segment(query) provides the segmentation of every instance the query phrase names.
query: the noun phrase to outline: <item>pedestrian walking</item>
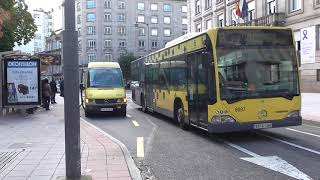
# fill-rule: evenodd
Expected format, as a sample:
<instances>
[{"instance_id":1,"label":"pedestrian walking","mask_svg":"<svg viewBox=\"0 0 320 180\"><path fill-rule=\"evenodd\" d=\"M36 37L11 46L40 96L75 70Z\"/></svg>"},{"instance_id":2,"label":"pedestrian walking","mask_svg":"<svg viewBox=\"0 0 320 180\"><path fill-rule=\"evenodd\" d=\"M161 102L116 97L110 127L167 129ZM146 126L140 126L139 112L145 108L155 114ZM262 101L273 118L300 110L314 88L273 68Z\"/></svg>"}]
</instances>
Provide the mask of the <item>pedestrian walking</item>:
<instances>
[{"instance_id":1,"label":"pedestrian walking","mask_svg":"<svg viewBox=\"0 0 320 180\"><path fill-rule=\"evenodd\" d=\"M42 85L42 95L43 105L46 110L49 110L50 103L51 91L51 87L50 87L48 79L44 79Z\"/></svg>"},{"instance_id":2,"label":"pedestrian walking","mask_svg":"<svg viewBox=\"0 0 320 180\"><path fill-rule=\"evenodd\" d=\"M63 97L64 97L64 81L65 80L61 79L60 84L60 96Z\"/></svg>"},{"instance_id":3,"label":"pedestrian walking","mask_svg":"<svg viewBox=\"0 0 320 180\"><path fill-rule=\"evenodd\" d=\"M57 89L57 85L54 79L52 79L51 83L50 81L51 95L51 104L56 104L55 95L56 97Z\"/></svg>"}]
</instances>

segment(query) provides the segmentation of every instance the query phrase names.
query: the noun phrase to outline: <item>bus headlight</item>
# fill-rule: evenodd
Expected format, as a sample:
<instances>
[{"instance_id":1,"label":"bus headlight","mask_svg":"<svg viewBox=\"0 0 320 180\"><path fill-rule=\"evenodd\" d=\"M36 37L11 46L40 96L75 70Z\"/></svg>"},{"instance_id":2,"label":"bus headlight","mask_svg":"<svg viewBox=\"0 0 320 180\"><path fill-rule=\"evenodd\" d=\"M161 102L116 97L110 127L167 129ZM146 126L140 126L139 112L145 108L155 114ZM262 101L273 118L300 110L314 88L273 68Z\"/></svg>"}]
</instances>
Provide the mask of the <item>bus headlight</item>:
<instances>
[{"instance_id":1,"label":"bus headlight","mask_svg":"<svg viewBox=\"0 0 320 180\"><path fill-rule=\"evenodd\" d=\"M296 117L300 117L301 116L300 111L293 111L289 113L288 116L289 118Z\"/></svg>"},{"instance_id":2,"label":"bus headlight","mask_svg":"<svg viewBox=\"0 0 320 180\"><path fill-rule=\"evenodd\" d=\"M214 116L212 119L212 123L222 123L235 122L235 118L234 120L231 116Z\"/></svg>"}]
</instances>

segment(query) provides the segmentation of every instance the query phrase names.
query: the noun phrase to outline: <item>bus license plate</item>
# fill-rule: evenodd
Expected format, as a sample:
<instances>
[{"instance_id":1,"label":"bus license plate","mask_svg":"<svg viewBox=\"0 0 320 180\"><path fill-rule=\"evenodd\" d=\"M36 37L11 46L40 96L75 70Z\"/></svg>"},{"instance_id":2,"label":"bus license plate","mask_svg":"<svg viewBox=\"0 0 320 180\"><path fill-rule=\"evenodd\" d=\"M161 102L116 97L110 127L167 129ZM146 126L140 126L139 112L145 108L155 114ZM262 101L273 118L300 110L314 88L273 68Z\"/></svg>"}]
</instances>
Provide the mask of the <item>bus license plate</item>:
<instances>
[{"instance_id":1,"label":"bus license plate","mask_svg":"<svg viewBox=\"0 0 320 180\"><path fill-rule=\"evenodd\" d=\"M254 124L253 128L255 129L259 129L272 128L272 123L262 123L260 124Z\"/></svg>"},{"instance_id":2,"label":"bus license plate","mask_svg":"<svg viewBox=\"0 0 320 180\"><path fill-rule=\"evenodd\" d=\"M101 108L100 111L104 112L108 112L113 111L113 108Z\"/></svg>"}]
</instances>

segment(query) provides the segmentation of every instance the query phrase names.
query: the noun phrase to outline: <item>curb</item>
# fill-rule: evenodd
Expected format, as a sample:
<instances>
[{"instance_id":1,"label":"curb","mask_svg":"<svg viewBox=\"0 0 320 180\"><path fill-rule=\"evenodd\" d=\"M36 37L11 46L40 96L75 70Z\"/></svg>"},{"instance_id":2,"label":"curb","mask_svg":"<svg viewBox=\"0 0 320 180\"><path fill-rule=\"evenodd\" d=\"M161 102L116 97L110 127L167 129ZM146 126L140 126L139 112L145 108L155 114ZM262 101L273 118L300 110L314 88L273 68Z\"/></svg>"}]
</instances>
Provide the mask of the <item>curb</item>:
<instances>
[{"instance_id":1,"label":"curb","mask_svg":"<svg viewBox=\"0 0 320 180\"><path fill-rule=\"evenodd\" d=\"M126 160L131 177L134 180L142 180L141 174L140 171L135 164L135 163L132 157L131 156L129 151L125 145L120 141L104 131L86 120L81 117L79 118L84 122L97 130L109 138L115 143L119 145L122 150L123 153Z\"/></svg>"},{"instance_id":2,"label":"curb","mask_svg":"<svg viewBox=\"0 0 320 180\"><path fill-rule=\"evenodd\" d=\"M304 122L302 123L306 123L320 126L320 122L315 120L309 119L304 119L304 117L302 121Z\"/></svg>"}]
</instances>

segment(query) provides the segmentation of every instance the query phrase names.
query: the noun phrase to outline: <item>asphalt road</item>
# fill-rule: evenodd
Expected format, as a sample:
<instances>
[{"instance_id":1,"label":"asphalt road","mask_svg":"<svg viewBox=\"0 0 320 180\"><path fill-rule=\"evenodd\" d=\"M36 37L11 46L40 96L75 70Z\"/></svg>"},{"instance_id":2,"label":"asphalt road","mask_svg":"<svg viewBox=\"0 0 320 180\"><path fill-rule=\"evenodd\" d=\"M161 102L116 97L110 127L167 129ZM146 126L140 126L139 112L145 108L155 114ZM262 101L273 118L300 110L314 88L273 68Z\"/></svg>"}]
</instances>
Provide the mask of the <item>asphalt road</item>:
<instances>
[{"instance_id":1,"label":"asphalt road","mask_svg":"<svg viewBox=\"0 0 320 180\"><path fill-rule=\"evenodd\" d=\"M200 130L194 129L187 131L182 130L170 119L157 114L148 114L141 112L140 108L129 100L127 117L123 118L111 115L98 116L90 118L84 118L125 144L138 165L147 177L162 180L174 180L231 179L241 179L245 180L250 179L276 179L280 180L291 179L320 179L320 125L307 122L300 127L281 128L247 132L237 133L231 133L219 135L210 135ZM137 143L137 137L143 137L144 143L144 157L137 157L137 148L141 148Z\"/></svg>"}]
</instances>

